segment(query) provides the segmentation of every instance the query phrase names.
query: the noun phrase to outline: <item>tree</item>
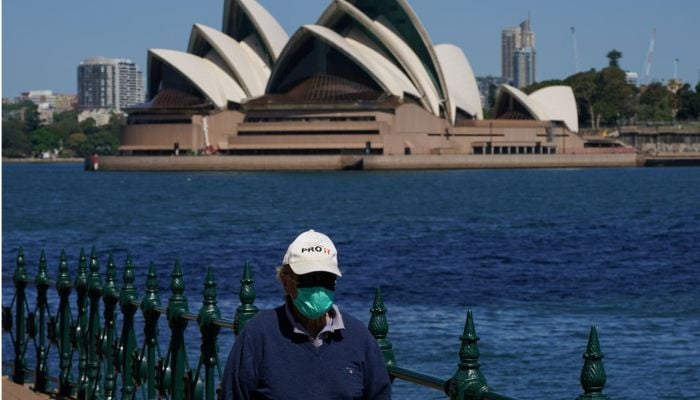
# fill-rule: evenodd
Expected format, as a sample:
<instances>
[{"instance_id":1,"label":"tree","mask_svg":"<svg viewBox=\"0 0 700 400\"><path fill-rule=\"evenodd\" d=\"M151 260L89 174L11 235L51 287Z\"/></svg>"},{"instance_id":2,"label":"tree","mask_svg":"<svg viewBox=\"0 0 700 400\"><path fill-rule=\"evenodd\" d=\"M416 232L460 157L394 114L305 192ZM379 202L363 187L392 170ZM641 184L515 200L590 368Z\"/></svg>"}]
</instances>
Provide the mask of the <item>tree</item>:
<instances>
[{"instance_id":1,"label":"tree","mask_svg":"<svg viewBox=\"0 0 700 400\"><path fill-rule=\"evenodd\" d=\"M640 106L638 115L640 119L650 121L667 121L672 120L674 116L673 107L675 95L663 85L659 83L652 83L645 88L642 92L639 100Z\"/></svg>"},{"instance_id":2,"label":"tree","mask_svg":"<svg viewBox=\"0 0 700 400\"><path fill-rule=\"evenodd\" d=\"M602 122L608 125L616 125L622 119L626 119L631 118L635 115L637 107L636 88L626 82L626 77L624 72L618 66L611 66L601 70L596 79L596 94L594 97L593 106L596 114L595 127L598 128Z\"/></svg>"},{"instance_id":3,"label":"tree","mask_svg":"<svg viewBox=\"0 0 700 400\"><path fill-rule=\"evenodd\" d=\"M68 147L74 150L78 150L81 145L85 142L87 141L87 137L84 133L80 132L78 132L70 135L66 143L67 147Z\"/></svg>"},{"instance_id":4,"label":"tree","mask_svg":"<svg viewBox=\"0 0 700 400\"><path fill-rule=\"evenodd\" d=\"M38 109L37 105L30 101L26 101L22 103L25 105L24 110L24 122L25 132L29 133L37 129L41 126L41 122L39 116Z\"/></svg>"},{"instance_id":5,"label":"tree","mask_svg":"<svg viewBox=\"0 0 700 400\"><path fill-rule=\"evenodd\" d=\"M23 124L19 121L10 121L2 123L2 149L3 157L18 158L29 157L32 153L32 144L23 128Z\"/></svg>"},{"instance_id":6,"label":"tree","mask_svg":"<svg viewBox=\"0 0 700 400\"><path fill-rule=\"evenodd\" d=\"M567 78L564 82L565 85L571 86L577 103L579 116L579 121L582 127L588 124L594 128L596 117L596 112L593 106L597 90L596 79L598 74L593 68L590 71L578 73Z\"/></svg>"},{"instance_id":7,"label":"tree","mask_svg":"<svg viewBox=\"0 0 700 400\"><path fill-rule=\"evenodd\" d=\"M523 90L526 94L530 94L545 87L554 86L564 85L564 81L560 80L545 80L547 81L537 82L532 84L524 88Z\"/></svg>"},{"instance_id":8,"label":"tree","mask_svg":"<svg viewBox=\"0 0 700 400\"><path fill-rule=\"evenodd\" d=\"M87 137L84 133L80 132L76 132L69 135L69 136L65 142L64 148L61 154L62 157L73 157L78 155L80 149L83 144L87 141Z\"/></svg>"},{"instance_id":9,"label":"tree","mask_svg":"<svg viewBox=\"0 0 700 400\"><path fill-rule=\"evenodd\" d=\"M86 140L81 144L78 150L78 156L85 157L93 154L106 155L113 155L117 153L119 145L119 140L111 132L103 130L86 136Z\"/></svg>"},{"instance_id":10,"label":"tree","mask_svg":"<svg viewBox=\"0 0 700 400\"><path fill-rule=\"evenodd\" d=\"M100 131L100 129L97 125L96 120L92 118L88 118L79 123L80 131L81 131L88 135L95 133Z\"/></svg>"},{"instance_id":11,"label":"tree","mask_svg":"<svg viewBox=\"0 0 700 400\"><path fill-rule=\"evenodd\" d=\"M31 141L34 154L39 154L48 151L53 151L59 149L61 146L61 138L54 132L47 128L40 128L30 133L29 137Z\"/></svg>"},{"instance_id":12,"label":"tree","mask_svg":"<svg viewBox=\"0 0 700 400\"><path fill-rule=\"evenodd\" d=\"M110 127L110 131L115 137L119 138L123 129L126 125L126 118L121 114L113 114L110 118L110 122L109 127Z\"/></svg>"},{"instance_id":13,"label":"tree","mask_svg":"<svg viewBox=\"0 0 700 400\"><path fill-rule=\"evenodd\" d=\"M614 49L609 52L606 56L609 60L609 67L612 67L619 68L619 62L618 60L622 58L622 53L619 51Z\"/></svg>"},{"instance_id":14,"label":"tree","mask_svg":"<svg viewBox=\"0 0 700 400\"><path fill-rule=\"evenodd\" d=\"M686 84L681 87L677 93L677 98L679 102L678 112L676 117L681 120L697 119L700 118L700 93L694 92L689 84ZM700 89L700 84L698 84L698 89Z\"/></svg>"},{"instance_id":15,"label":"tree","mask_svg":"<svg viewBox=\"0 0 700 400\"><path fill-rule=\"evenodd\" d=\"M65 111L60 113L56 113L54 117L54 123L61 123L65 121L75 122L77 125L78 116L80 112L77 110L68 110L70 111Z\"/></svg>"},{"instance_id":16,"label":"tree","mask_svg":"<svg viewBox=\"0 0 700 400\"><path fill-rule=\"evenodd\" d=\"M72 134L77 132L81 132L80 125L77 120L78 111L65 111L67 112L59 113L55 114L54 119L54 123L49 127L53 130L65 141Z\"/></svg>"}]
</instances>

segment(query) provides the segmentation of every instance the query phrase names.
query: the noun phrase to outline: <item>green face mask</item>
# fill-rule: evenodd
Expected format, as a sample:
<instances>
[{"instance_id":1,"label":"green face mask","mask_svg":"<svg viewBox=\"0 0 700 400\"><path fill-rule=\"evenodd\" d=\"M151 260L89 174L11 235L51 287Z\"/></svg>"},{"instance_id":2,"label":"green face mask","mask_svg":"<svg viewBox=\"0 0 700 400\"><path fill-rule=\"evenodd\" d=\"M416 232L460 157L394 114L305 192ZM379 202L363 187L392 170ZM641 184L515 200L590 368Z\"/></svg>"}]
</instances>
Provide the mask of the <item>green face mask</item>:
<instances>
[{"instance_id":1,"label":"green face mask","mask_svg":"<svg viewBox=\"0 0 700 400\"><path fill-rule=\"evenodd\" d=\"M318 319L322 316L332 307L334 300L334 292L322 287L311 287L307 288L297 288L297 297L293 299L293 303L299 312L306 317L312 320Z\"/></svg>"}]
</instances>

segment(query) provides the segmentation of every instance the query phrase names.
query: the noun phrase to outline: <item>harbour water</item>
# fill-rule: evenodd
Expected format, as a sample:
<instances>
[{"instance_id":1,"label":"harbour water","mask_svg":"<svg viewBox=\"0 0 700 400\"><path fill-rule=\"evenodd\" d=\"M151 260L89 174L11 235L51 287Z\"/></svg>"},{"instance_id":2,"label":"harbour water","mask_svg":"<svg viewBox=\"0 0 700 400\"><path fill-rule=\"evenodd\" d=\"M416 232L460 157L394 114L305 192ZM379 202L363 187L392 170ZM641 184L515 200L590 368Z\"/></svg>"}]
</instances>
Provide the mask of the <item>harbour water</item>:
<instances>
[{"instance_id":1,"label":"harbour water","mask_svg":"<svg viewBox=\"0 0 700 400\"><path fill-rule=\"evenodd\" d=\"M473 310L480 343L482 370L490 385L500 393L523 399L572 399L581 394L579 376L590 325L597 325L608 379L604 393L614 399L662 398L700 399L700 168L422 171L403 172L167 173L86 173L80 165L2 165L2 276L12 275L17 248L23 246L33 278L41 249L45 249L54 278L61 248L67 250L73 274L80 248L97 247L103 269L110 252L121 267L128 252L137 266L137 285L142 291L146 268L152 260L158 268L162 300L168 297L170 271L177 258L183 267L190 310L200 307L205 269L211 265L217 278L219 302L223 315L231 319L238 304L238 282L245 260L251 264L256 284L258 306L265 309L281 303L281 291L273 276L288 244L300 231L312 228L329 234L336 243L344 276L339 282L337 297L340 308L367 322L375 288L381 286L398 365L448 379L458 366L460 337L468 308ZM395 399L443 398L442 393L399 382L394 385ZM9 305L13 291L11 280L3 279L2 305ZM228 331L220 337L221 352L227 354L234 336ZM8 360L12 353L8 335L3 335L3 359Z\"/></svg>"}]
</instances>

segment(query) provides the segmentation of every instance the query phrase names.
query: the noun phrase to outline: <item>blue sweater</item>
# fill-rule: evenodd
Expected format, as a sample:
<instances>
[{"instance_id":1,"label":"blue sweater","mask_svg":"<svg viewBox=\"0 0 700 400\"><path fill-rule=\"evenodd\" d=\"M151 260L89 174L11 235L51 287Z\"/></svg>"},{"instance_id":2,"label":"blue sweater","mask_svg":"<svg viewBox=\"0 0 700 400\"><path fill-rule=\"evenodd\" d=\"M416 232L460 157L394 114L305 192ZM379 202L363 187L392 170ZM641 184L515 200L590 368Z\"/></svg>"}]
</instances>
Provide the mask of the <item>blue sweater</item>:
<instances>
[{"instance_id":1,"label":"blue sweater","mask_svg":"<svg viewBox=\"0 0 700 400\"><path fill-rule=\"evenodd\" d=\"M346 314L341 315L346 329L335 330L320 347L315 347L305 335L296 333L285 312L285 306L271 310L263 311L249 321L237 339L228 359L222 382L223 400L256 399L310 400L349 399L391 399L391 386L389 376L382 355L374 338L360 321Z\"/></svg>"}]
</instances>

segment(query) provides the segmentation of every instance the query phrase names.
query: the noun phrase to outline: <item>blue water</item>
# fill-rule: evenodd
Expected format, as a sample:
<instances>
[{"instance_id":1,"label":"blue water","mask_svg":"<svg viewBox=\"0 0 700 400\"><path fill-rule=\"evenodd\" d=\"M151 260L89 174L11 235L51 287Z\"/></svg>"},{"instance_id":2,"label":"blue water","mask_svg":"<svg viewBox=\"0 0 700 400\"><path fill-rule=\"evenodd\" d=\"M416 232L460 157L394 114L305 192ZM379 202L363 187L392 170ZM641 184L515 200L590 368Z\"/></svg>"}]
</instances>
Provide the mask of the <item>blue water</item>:
<instances>
[{"instance_id":1,"label":"blue water","mask_svg":"<svg viewBox=\"0 0 700 400\"><path fill-rule=\"evenodd\" d=\"M85 173L79 165L2 165L2 273L12 274L17 249L22 245L33 275L41 248L47 251L51 277L55 277L59 251L66 249L74 272L80 248L97 247L103 269L111 252L121 267L128 251L136 262L139 289L150 260L158 266L163 301L168 298L169 274L177 257L183 265L191 311L199 309L205 268L211 266L217 277L219 302L223 315L232 318L239 301L237 293L242 266L247 259L252 266L260 308L274 307L283 295L273 276L288 244L299 232L311 228L330 234L336 243L344 276L339 282L337 297L340 308L367 322L375 288L380 285L388 312L390 335L399 365L446 378L455 372L466 311L473 309L481 354L482 371L495 391L523 399L572 399L582 393L579 378L590 325L597 325L608 379L604 392L613 399L663 398L700 399L700 168L637 169L493 170L402 172L254 173ZM395 398L441 398L441 393L399 382L394 385ZM3 279L3 305L9 304L13 292L10 281ZM221 349L226 354L233 339L229 332L221 336ZM4 360L12 356L7 335L3 335Z\"/></svg>"}]
</instances>

